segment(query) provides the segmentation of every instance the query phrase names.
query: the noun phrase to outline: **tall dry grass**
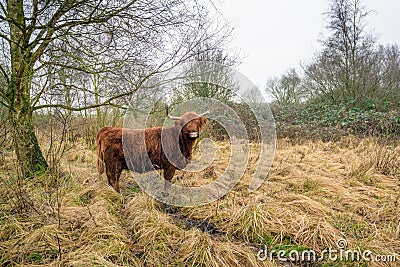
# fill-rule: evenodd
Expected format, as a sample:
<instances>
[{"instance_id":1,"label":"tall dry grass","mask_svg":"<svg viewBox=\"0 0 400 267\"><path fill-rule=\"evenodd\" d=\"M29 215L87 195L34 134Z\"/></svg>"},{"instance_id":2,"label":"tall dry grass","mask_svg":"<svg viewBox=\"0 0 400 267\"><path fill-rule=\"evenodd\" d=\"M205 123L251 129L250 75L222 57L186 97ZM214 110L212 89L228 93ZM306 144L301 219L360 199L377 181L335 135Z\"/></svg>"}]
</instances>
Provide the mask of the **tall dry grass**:
<instances>
[{"instance_id":1,"label":"tall dry grass","mask_svg":"<svg viewBox=\"0 0 400 267\"><path fill-rule=\"evenodd\" d=\"M307 263L296 262L262 261L257 260L257 252L266 245L272 249L313 249L319 253L329 247L336 248L336 240L345 237L349 248L371 249L374 253L397 256L397 263L381 262L375 263L330 261L308 263L308 266L398 266L400 259L400 182L398 170L398 156L399 146L395 144L382 144L374 139L360 139L348 137L338 142L309 141L296 143L288 139L278 140L278 149L270 172L263 184L256 192L250 194L247 188L256 160L250 160L251 165L238 185L227 196L211 204L193 208L171 208L161 204L142 192L128 173L124 173L121 182L122 194L118 194L106 184L106 177L98 177L95 167L96 156L91 147L80 140L66 150L60 161L61 172L57 173L44 173L31 180L22 180L12 165L15 156L6 151L2 159L3 167L0 176L0 266L305 266ZM220 155L214 164L199 174L178 172L175 183L197 186L213 181L227 164L230 151L227 143L218 143Z\"/></svg>"}]
</instances>

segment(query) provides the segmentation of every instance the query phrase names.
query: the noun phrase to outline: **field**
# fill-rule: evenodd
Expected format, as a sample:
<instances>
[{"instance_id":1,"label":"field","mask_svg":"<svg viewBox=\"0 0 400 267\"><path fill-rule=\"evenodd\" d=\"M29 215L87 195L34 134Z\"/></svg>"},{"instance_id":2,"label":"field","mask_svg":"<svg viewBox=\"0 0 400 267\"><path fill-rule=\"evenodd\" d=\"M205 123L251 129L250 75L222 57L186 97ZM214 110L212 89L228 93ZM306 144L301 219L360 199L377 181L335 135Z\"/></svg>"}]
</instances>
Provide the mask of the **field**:
<instances>
[{"instance_id":1,"label":"field","mask_svg":"<svg viewBox=\"0 0 400 267\"><path fill-rule=\"evenodd\" d=\"M1 158L0 191L0 266L400 266L400 146L372 138L345 137L337 142L308 141L279 139L273 165L268 176L260 188L252 194L247 190L250 174L256 161L255 155L251 156L248 169L242 180L228 195L216 202L199 207L189 208L170 207L159 203L140 190L128 172L122 174L120 195L107 185L105 176L99 177L96 171L96 155L93 147L89 147L80 142L66 150L60 164L60 169L49 173L40 173L32 180L23 180L16 170L15 157L10 150L5 150ZM278 260L276 253L262 262L257 256L262 249L286 251L286 258L291 250L301 253L312 248L319 256L327 248L338 249L337 242L340 238L347 242L345 249L361 251L370 250L375 261L378 254L387 258L385 262L352 261L344 259L330 260L326 258L309 262ZM194 186L211 182L227 163L229 156L229 143L218 142L218 149L220 156L214 164L201 173L191 174L180 172L176 175L176 183Z\"/></svg>"}]
</instances>

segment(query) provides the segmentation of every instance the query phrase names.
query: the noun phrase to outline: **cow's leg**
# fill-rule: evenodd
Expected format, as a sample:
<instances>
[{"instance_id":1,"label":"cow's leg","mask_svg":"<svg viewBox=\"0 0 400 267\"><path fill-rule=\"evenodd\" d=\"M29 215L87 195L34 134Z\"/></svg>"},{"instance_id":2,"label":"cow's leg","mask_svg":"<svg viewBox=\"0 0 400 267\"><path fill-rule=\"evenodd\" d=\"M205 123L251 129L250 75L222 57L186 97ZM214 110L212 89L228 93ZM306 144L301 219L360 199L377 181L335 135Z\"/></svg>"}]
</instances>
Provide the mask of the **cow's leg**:
<instances>
[{"instance_id":1,"label":"cow's leg","mask_svg":"<svg viewBox=\"0 0 400 267\"><path fill-rule=\"evenodd\" d=\"M171 165L164 169L164 178L163 195L164 197L168 197L169 195L171 183L173 177L176 169L173 165Z\"/></svg>"},{"instance_id":2,"label":"cow's leg","mask_svg":"<svg viewBox=\"0 0 400 267\"><path fill-rule=\"evenodd\" d=\"M171 182L176 170L175 166L171 165L169 166L165 169L164 170L164 179L167 181Z\"/></svg>"},{"instance_id":3,"label":"cow's leg","mask_svg":"<svg viewBox=\"0 0 400 267\"><path fill-rule=\"evenodd\" d=\"M119 183L119 179L122 171L122 167L117 161L113 161L109 163L111 164L106 164L106 173L108 180L109 185L113 187L117 192L120 192Z\"/></svg>"},{"instance_id":4,"label":"cow's leg","mask_svg":"<svg viewBox=\"0 0 400 267\"><path fill-rule=\"evenodd\" d=\"M115 178L113 182L112 180L112 186L119 194L120 192L119 181L122 171L123 170L117 170L115 174Z\"/></svg>"}]
</instances>

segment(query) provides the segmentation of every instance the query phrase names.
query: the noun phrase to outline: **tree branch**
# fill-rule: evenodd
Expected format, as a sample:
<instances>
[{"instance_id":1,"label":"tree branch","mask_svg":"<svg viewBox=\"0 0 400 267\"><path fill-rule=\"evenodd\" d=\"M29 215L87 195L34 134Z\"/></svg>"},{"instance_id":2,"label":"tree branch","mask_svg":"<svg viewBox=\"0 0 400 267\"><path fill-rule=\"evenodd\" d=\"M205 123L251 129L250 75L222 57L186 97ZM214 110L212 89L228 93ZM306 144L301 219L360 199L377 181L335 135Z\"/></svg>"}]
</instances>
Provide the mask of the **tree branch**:
<instances>
[{"instance_id":1,"label":"tree branch","mask_svg":"<svg viewBox=\"0 0 400 267\"><path fill-rule=\"evenodd\" d=\"M7 84L11 83L10 82L9 76L8 75L2 64L0 64L0 71L3 75L6 80Z\"/></svg>"},{"instance_id":2,"label":"tree branch","mask_svg":"<svg viewBox=\"0 0 400 267\"><path fill-rule=\"evenodd\" d=\"M78 6L86 1L81 1L69 6L67 4L63 5L57 10L53 16L30 45L32 48L40 43L40 44L36 51L33 53L32 60L33 63L41 56L50 43L54 38L52 37L54 33L62 29L68 28L68 32L72 28L81 25L85 25L105 23L122 12L127 9L134 4L138 0L133 0L124 6L113 11L109 10L109 12L102 16L92 17L91 18L91 14L88 19L82 20L75 20L63 23L57 26L56 25L59 19L64 15L70 10L77 6Z\"/></svg>"},{"instance_id":3,"label":"tree branch","mask_svg":"<svg viewBox=\"0 0 400 267\"><path fill-rule=\"evenodd\" d=\"M33 0L33 9L31 21L29 27L28 25L28 30L26 34L26 38L28 44L30 39L30 38L35 29L36 21L37 23L38 9L38 0Z\"/></svg>"},{"instance_id":4,"label":"tree branch","mask_svg":"<svg viewBox=\"0 0 400 267\"><path fill-rule=\"evenodd\" d=\"M98 107L113 105L112 101L113 101L126 96L129 96L136 92L144 83L146 81L152 76L158 72L157 70L152 72L145 76L135 88L127 92L121 93L111 97L101 103L87 106L83 107L73 107L61 104L46 104L34 107L33 106L33 111L45 108L60 108L71 111L80 111L97 108Z\"/></svg>"},{"instance_id":5,"label":"tree branch","mask_svg":"<svg viewBox=\"0 0 400 267\"><path fill-rule=\"evenodd\" d=\"M37 49L32 55L32 64L34 64L38 58L42 55L44 51L48 46L49 44L53 39L52 37L56 30L55 27L56 24L59 19L70 10L75 7L84 2L85 1L74 3L71 1L65 1L58 9L54 14L53 16L48 22L44 28L40 31L38 35L35 39L29 46L33 48L34 47L38 44L40 43L39 47ZM43 38L44 34L46 36Z\"/></svg>"}]
</instances>

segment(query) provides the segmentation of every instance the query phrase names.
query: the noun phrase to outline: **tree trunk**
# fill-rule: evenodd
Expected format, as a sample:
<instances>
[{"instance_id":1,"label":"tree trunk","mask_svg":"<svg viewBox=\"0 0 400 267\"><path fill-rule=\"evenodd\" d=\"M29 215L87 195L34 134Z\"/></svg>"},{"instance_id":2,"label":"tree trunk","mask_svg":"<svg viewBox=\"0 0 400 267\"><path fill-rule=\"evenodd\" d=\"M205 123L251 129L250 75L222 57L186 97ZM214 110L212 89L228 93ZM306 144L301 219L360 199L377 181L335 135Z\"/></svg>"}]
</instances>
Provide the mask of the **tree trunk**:
<instances>
[{"instance_id":1,"label":"tree trunk","mask_svg":"<svg viewBox=\"0 0 400 267\"><path fill-rule=\"evenodd\" d=\"M13 144L23 175L27 178L33 177L35 173L44 171L48 168L48 164L44 158L39 146L34 130L32 120L32 113L24 111L19 112L11 111L9 115L9 122L12 130Z\"/></svg>"},{"instance_id":2,"label":"tree trunk","mask_svg":"<svg viewBox=\"0 0 400 267\"><path fill-rule=\"evenodd\" d=\"M26 26L24 12L24 4L22 0L9 0L7 3L8 16L14 19L9 21L10 35L11 76L7 93L7 100L9 107L9 123L11 127L14 148L24 177L31 177L38 171L42 171L46 169L48 165L40 149L34 130L32 121L31 90L31 85L34 73L33 67L34 63L32 57L32 53L29 49L29 36L26 35Z\"/></svg>"},{"instance_id":3,"label":"tree trunk","mask_svg":"<svg viewBox=\"0 0 400 267\"><path fill-rule=\"evenodd\" d=\"M33 77L33 70L29 65L25 63L24 71L21 75L13 74L8 97L8 102L10 106L9 113L9 123L13 140L13 144L23 175L28 178L32 176L39 171L43 171L47 169L48 165L40 149L34 130L32 116L32 109L30 97L32 77Z\"/></svg>"}]
</instances>

